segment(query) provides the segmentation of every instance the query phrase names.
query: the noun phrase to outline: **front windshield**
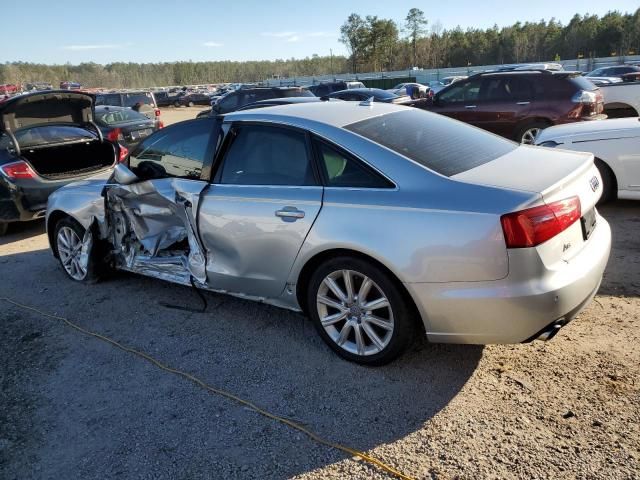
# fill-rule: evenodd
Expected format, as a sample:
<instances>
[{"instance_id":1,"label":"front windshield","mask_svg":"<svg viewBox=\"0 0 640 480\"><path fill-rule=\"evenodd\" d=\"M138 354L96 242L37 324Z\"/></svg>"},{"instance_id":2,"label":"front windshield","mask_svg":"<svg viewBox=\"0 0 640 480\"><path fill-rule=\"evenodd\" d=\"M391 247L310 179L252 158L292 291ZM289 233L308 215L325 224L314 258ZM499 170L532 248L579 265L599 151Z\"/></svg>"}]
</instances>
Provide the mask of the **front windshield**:
<instances>
[{"instance_id":1,"label":"front windshield","mask_svg":"<svg viewBox=\"0 0 640 480\"><path fill-rule=\"evenodd\" d=\"M604 68L600 68L593 71L586 75L588 77L592 77L603 76Z\"/></svg>"},{"instance_id":2,"label":"front windshield","mask_svg":"<svg viewBox=\"0 0 640 480\"><path fill-rule=\"evenodd\" d=\"M85 129L73 126L55 125L49 125L47 126L39 126L26 129L16 132L15 136L21 148L36 148L41 146L71 142L95 140L96 136L93 133ZM6 148L10 150L16 148L7 136L2 136L3 140L0 144L0 148Z\"/></svg>"}]
</instances>

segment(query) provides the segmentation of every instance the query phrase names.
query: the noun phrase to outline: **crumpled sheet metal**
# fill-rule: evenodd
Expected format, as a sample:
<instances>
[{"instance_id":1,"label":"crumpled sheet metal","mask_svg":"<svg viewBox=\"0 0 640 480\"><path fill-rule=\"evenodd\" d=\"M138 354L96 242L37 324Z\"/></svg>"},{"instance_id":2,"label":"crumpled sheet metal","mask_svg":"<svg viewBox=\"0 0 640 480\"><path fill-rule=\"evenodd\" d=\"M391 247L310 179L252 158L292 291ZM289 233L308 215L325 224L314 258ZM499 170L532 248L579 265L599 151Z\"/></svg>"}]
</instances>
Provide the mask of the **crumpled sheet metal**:
<instances>
[{"instance_id":1,"label":"crumpled sheet metal","mask_svg":"<svg viewBox=\"0 0 640 480\"><path fill-rule=\"evenodd\" d=\"M127 267L135 271L183 283L185 275L189 274L203 285L206 281L206 259L203 248L198 237L193 209L198 207L200 194L206 185L200 182L178 179L160 179L162 180L145 181L129 185L111 185L107 191L108 204L113 208L120 210L125 214L137 239L149 253L149 256L138 255L127 260ZM162 251L186 238L189 244L190 249L189 256L179 262L175 257L158 256ZM174 257L173 261L166 260Z\"/></svg>"}]
</instances>

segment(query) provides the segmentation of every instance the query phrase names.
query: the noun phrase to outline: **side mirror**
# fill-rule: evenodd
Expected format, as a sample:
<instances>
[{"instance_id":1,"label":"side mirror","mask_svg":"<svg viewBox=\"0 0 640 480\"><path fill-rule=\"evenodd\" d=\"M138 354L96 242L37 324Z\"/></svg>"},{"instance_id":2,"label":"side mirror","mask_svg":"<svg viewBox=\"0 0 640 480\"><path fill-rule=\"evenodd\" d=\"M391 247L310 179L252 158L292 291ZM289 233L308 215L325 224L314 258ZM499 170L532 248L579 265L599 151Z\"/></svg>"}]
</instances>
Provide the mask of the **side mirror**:
<instances>
[{"instance_id":1,"label":"side mirror","mask_svg":"<svg viewBox=\"0 0 640 480\"><path fill-rule=\"evenodd\" d=\"M137 176L127 167L124 164L118 163L114 170L113 177L112 177L115 182L122 185L129 185L134 183L139 180Z\"/></svg>"}]
</instances>

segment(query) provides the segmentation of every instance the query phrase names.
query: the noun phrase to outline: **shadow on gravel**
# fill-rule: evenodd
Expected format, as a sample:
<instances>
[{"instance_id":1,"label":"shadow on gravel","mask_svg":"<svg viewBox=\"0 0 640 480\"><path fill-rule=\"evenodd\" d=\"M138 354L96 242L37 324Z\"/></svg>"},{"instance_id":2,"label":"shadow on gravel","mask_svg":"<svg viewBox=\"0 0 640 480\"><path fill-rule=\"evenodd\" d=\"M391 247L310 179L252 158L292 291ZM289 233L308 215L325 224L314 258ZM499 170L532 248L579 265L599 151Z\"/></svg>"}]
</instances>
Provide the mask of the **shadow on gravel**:
<instances>
[{"instance_id":1,"label":"shadow on gravel","mask_svg":"<svg viewBox=\"0 0 640 480\"><path fill-rule=\"evenodd\" d=\"M43 219L27 222L14 222L9 225L7 233L0 237L0 246L6 245L24 240L31 237L45 233L45 223Z\"/></svg>"},{"instance_id":2,"label":"shadow on gravel","mask_svg":"<svg viewBox=\"0 0 640 480\"><path fill-rule=\"evenodd\" d=\"M108 335L129 346L146 351L168 365L192 373L217 388L225 389L274 413L296 420L326 439L365 451L406 437L419 429L454 398L475 370L482 355L482 346L430 345L421 340L399 360L385 367L366 368L341 360L320 340L309 320L298 314L222 295L204 293L210 305L205 315L163 308L161 302L198 307L199 299L191 289L133 275L120 274L92 286L69 281L46 250L1 257L14 274L0 286L0 294L71 319L84 327ZM80 334L54 321L4 304L0 306L0 321L11 321L14 334L0 338L0 349L34 331L34 324L41 324L37 341L21 341L11 368L26 371L10 373L12 380L3 392L6 403L12 405L13 414L0 420L14 423L21 436L35 441L19 446L26 451L10 450L0 466L6 478L27 478L36 471L44 478L115 478L122 474L158 478L286 478L314 470L347 458L344 454L312 442L306 436L160 370L138 358ZM34 377L28 375L32 348L62 358ZM27 466L18 459L26 455L32 462ZM13 405L12 398L20 399L23 405Z\"/></svg>"},{"instance_id":3,"label":"shadow on gravel","mask_svg":"<svg viewBox=\"0 0 640 480\"><path fill-rule=\"evenodd\" d=\"M624 201L620 200L605 205L599 208L600 214L611 224L612 234L612 250L603 281L599 291L600 295L623 296L640 296L640 201Z\"/></svg>"}]
</instances>

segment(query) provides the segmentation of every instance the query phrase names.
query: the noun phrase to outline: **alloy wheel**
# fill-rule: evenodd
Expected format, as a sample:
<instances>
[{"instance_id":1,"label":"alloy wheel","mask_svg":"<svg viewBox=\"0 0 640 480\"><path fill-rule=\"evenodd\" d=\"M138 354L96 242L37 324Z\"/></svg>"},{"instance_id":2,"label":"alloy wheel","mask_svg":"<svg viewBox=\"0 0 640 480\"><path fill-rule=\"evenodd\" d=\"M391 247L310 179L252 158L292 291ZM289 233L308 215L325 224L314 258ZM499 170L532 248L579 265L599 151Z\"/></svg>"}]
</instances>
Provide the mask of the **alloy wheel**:
<instances>
[{"instance_id":1,"label":"alloy wheel","mask_svg":"<svg viewBox=\"0 0 640 480\"><path fill-rule=\"evenodd\" d=\"M528 129L522 134L521 143L527 145L533 145L536 137L538 134L542 129L538 127L535 127Z\"/></svg>"},{"instance_id":2,"label":"alloy wheel","mask_svg":"<svg viewBox=\"0 0 640 480\"><path fill-rule=\"evenodd\" d=\"M60 260L66 272L74 279L80 281L86 277L87 273L88 256L87 249L78 235L73 229L67 226L64 226L58 230L57 241L57 248Z\"/></svg>"},{"instance_id":3,"label":"alloy wheel","mask_svg":"<svg viewBox=\"0 0 640 480\"><path fill-rule=\"evenodd\" d=\"M318 290L316 305L321 324L328 335L339 347L350 353L361 356L375 355L385 349L391 340L394 330L394 317L390 302L383 290L371 279L364 274L351 270L339 270L331 273L324 278Z\"/></svg>"}]
</instances>

